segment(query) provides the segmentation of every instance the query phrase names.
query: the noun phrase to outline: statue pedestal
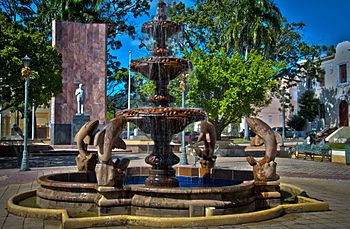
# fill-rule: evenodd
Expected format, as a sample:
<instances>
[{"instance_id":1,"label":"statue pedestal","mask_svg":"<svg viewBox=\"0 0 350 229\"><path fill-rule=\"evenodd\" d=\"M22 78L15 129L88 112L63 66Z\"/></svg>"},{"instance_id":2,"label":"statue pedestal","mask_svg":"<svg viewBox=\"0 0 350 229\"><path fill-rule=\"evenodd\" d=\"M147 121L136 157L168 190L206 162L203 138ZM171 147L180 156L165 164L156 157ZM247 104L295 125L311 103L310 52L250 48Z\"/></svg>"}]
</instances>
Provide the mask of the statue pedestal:
<instances>
[{"instance_id":1,"label":"statue pedestal","mask_svg":"<svg viewBox=\"0 0 350 229\"><path fill-rule=\"evenodd\" d=\"M76 134L80 129L86 122L90 121L90 116L82 114L77 114L75 115L74 115L72 120L71 123L71 143L72 145L76 144L75 140L75 136Z\"/></svg>"}]
</instances>

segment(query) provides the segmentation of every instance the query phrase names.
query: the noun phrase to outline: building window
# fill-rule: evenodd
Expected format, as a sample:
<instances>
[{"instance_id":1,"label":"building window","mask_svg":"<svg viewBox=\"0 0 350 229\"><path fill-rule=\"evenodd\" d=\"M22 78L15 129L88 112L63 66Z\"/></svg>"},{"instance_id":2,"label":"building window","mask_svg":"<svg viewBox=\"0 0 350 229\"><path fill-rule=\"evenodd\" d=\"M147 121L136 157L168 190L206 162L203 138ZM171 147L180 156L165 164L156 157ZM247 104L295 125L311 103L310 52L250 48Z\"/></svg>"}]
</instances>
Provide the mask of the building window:
<instances>
[{"instance_id":1,"label":"building window","mask_svg":"<svg viewBox=\"0 0 350 229\"><path fill-rule=\"evenodd\" d=\"M319 75L319 83L320 87L323 87L324 85L325 76L325 72L323 71L321 71Z\"/></svg>"},{"instance_id":2,"label":"building window","mask_svg":"<svg viewBox=\"0 0 350 229\"><path fill-rule=\"evenodd\" d=\"M323 104L320 104L319 109L319 115L321 119L325 119L325 104L321 103Z\"/></svg>"},{"instance_id":3,"label":"building window","mask_svg":"<svg viewBox=\"0 0 350 229\"><path fill-rule=\"evenodd\" d=\"M347 65L345 64L341 64L343 65L339 65L339 77L340 83L346 83L347 81Z\"/></svg>"},{"instance_id":4,"label":"building window","mask_svg":"<svg viewBox=\"0 0 350 229\"><path fill-rule=\"evenodd\" d=\"M269 125L272 125L272 115L269 115L268 117L268 121Z\"/></svg>"}]
</instances>

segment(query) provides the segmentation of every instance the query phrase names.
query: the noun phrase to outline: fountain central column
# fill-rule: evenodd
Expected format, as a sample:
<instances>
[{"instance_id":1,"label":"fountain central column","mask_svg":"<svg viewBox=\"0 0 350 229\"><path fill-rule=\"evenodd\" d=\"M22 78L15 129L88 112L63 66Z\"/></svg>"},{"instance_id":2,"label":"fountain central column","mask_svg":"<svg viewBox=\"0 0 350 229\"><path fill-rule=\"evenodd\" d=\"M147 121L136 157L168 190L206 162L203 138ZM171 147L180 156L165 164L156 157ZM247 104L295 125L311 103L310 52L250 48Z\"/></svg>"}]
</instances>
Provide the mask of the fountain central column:
<instances>
[{"instance_id":1,"label":"fountain central column","mask_svg":"<svg viewBox=\"0 0 350 229\"><path fill-rule=\"evenodd\" d=\"M172 152L172 148L170 144L171 138L169 139L164 138L164 136L153 136L152 138L154 141L154 147L152 153L146 157L145 162L151 165L150 173L148 178L146 179L145 184L147 186L160 186L175 187L179 186L179 182L175 177L175 170L171 167L179 162L179 158Z\"/></svg>"}]
</instances>

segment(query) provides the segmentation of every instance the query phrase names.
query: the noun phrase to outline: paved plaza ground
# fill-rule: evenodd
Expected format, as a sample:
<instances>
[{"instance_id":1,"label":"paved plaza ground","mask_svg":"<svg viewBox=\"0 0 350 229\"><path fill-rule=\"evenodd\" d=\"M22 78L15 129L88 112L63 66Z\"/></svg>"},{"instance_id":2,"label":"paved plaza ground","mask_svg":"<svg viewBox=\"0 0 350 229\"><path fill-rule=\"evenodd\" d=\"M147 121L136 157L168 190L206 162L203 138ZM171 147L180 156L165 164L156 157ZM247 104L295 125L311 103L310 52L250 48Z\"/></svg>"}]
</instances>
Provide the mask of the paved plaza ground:
<instances>
[{"instance_id":1,"label":"paved plaza ground","mask_svg":"<svg viewBox=\"0 0 350 229\"><path fill-rule=\"evenodd\" d=\"M293 184L306 190L307 194L312 197L321 200L328 201L331 211L308 213L288 214L275 219L262 222L228 226L214 227L209 228L291 228L295 229L302 228L350 228L350 166L341 164L332 163L299 159L281 158L276 158L278 165L277 169L278 173L281 177L281 182ZM3 169L10 167L7 163L13 163L14 158L0 159L0 178L0 224L1 228L60 228L60 222L37 219L18 217L8 213L6 209L6 203L10 196L21 192L35 189L38 185L36 181L38 177L43 175L61 172L76 171L74 159L75 155L67 156L51 156L49 157L39 156L31 158L31 171L21 172L17 169ZM217 167L244 170L252 170L243 157L219 157L217 161ZM144 161L146 154L120 154L121 157L127 157L131 159L131 166L137 166L146 165ZM189 156L189 163L193 165L193 158ZM135 227L113 227L116 228L137 228Z\"/></svg>"}]
</instances>

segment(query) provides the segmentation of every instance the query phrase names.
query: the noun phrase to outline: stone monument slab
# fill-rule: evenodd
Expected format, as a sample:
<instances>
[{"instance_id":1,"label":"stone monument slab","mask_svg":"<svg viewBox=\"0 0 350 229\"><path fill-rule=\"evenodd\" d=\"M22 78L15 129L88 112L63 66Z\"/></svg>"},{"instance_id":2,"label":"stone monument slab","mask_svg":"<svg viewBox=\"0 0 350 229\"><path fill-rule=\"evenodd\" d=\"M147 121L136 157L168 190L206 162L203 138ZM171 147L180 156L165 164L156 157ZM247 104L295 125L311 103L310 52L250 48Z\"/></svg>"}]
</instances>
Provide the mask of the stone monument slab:
<instances>
[{"instance_id":1,"label":"stone monument slab","mask_svg":"<svg viewBox=\"0 0 350 229\"><path fill-rule=\"evenodd\" d=\"M92 119L98 119L100 125L105 124L106 104L106 85L107 59L106 55L107 45L107 24L88 24L60 21L53 21L52 43L62 55L62 65L63 69L62 76L62 92L52 99L51 104L51 124L50 129L51 144L71 144L71 140L75 136L71 133L65 131L73 129L69 126L73 123L73 118L77 112L77 99L75 95L75 91L82 83L84 86L84 115L88 115Z\"/></svg>"}]
</instances>

